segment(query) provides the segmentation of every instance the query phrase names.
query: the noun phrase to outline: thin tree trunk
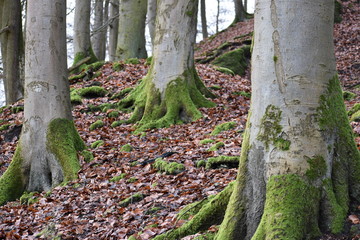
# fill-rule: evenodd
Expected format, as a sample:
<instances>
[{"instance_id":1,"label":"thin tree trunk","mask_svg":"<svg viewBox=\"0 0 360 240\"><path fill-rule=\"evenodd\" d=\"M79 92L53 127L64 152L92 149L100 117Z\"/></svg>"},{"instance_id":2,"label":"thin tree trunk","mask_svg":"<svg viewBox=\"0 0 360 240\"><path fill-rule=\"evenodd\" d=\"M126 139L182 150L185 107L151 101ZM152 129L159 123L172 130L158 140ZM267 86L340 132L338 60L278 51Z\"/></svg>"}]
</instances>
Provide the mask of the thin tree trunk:
<instances>
[{"instance_id":1,"label":"thin tree trunk","mask_svg":"<svg viewBox=\"0 0 360 240\"><path fill-rule=\"evenodd\" d=\"M157 0L148 0L147 20L150 36L152 45L154 45L155 33L155 24L157 8Z\"/></svg>"},{"instance_id":2,"label":"thin tree trunk","mask_svg":"<svg viewBox=\"0 0 360 240\"><path fill-rule=\"evenodd\" d=\"M66 0L39 0L37 1L29 1L27 14L28 22L27 30L25 66L26 77L25 81L26 91L24 105L24 121L21 136L15 154L9 167L0 179L0 205L21 195L23 191L47 191L63 181L68 181L76 178L80 167L77 157L77 151L84 149L84 144L76 131L72 119L67 69L66 40Z\"/></svg>"},{"instance_id":3,"label":"thin tree trunk","mask_svg":"<svg viewBox=\"0 0 360 240\"><path fill-rule=\"evenodd\" d=\"M105 58L105 52L104 43L105 39L104 34L106 34L106 28L103 28L104 20L104 0L95 0L94 20L94 24L93 26L95 31L92 37L92 44L95 56L96 56L98 60L104 60Z\"/></svg>"},{"instance_id":4,"label":"thin tree trunk","mask_svg":"<svg viewBox=\"0 0 360 240\"><path fill-rule=\"evenodd\" d=\"M94 53L91 45L90 34L90 20L91 0L76 0L75 14L74 19L74 52L75 54L73 63L74 65L79 61L84 58L90 56L91 58L90 63L96 62L97 59Z\"/></svg>"},{"instance_id":5,"label":"thin tree trunk","mask_svg":"<svg viewBox=\"0 0 360 240\"><path fill-rule=\"evenodd\" d=\"M220 0L217 0L217 7L216 22L216 33L220 32L219 31L219 23L220 19L219 21L220 15Z\"/></svg>"},{"instance_id":6,"label":"thin tree trunk","mask_svg":"<svg viewBox=\"0 0 360 240\"><path fill-rule=\"evenodd\" d=\"M119 0L110 0L109 23L109 47L108 45L109 59L111 61L115 61L116 57L116 51L118 35L119 23Z\"/></svg>"},{"instance_id":7,"label":"thin tree trunk","mask_svg":"<svg viewBox=\"0 0 360 240\"><path fill-rule=\"evenodd\" d=\"M235 10L235 17L233 23L241 22L245 20L246 18L246 13L245 8L243 4L242 0L234 0Z\"/></svg>"},{"instance_id":8,"label":"thin tree trunk","mask_svg":"<svg viewBox=\"0 0 360 240\"><path fill-rule=\"evenodd\" d=\"M130 58L147 58L145 35L145 29L147 6L147 0L140 0L136 1L130 0L120 0L119 30L118 34L117 53L117 59L122 60Z\"/></svg>"},{"instance_id":9,"label":"thin tree trunk","mask_svg":"<svg viewBox=\"0 0 360 240\"><path fill-rule=\"evenodd\" d=\"M1 3L3 4L2 13L1 27L2 31L1 36L1 43L2 53L4 72L4 84L6 96L6 104L11 104L23 97L23 81L22 77L23 65L24 50L23 46L21 14L21 4L20 0L5 0Z\"/></svg>"},{"instance_id":10,"label":"thin tree trunk","mask_svg":"<svg viewBox=\"0 0 360 240\"><path fill-rule=\"evenodd\" d=\"M203 39L206 39L208 36L207 26L206 13L206 7L205 0L201 0L200 2L201 10L201 17L202 31Z\"/></svg>"}]
</instances>

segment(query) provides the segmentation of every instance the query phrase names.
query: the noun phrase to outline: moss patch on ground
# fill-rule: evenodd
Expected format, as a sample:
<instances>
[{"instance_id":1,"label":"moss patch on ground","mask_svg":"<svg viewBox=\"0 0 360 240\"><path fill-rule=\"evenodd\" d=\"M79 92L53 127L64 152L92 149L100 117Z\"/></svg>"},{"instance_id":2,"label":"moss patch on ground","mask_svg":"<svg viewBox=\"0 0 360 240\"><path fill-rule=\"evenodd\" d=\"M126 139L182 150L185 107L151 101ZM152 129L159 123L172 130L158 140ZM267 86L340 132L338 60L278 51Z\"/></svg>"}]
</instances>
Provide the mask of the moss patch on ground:
<instances>
[{"instance_id":1,"label":"moss patch on ground","mask_svg":"<svg viewBox=\"0 0 360 240\"><path fill-rule=\"evenodd\" d=\"M231 51L227 52L220 56L215 59L212 63L213 64L219 67L230 69L233 73L240 75L244 74L248 64L250 56L250 46L244 46L244 47Z\"/></svg>"},{"instance_id":2,"label":"moss patch on ground","mask_svg":"<svg viewBox=\"0 0 360 240\"><path fill-rule=\"evenodd\" d=\"M100 128L104 126L104 122L101 120L97 120L97 121L91 124L89 128L90 131L92 131L96 129Z\"/></svg>"},{"instance_id":3,"label":"moss patch on ground","mask_svg":"<svg viewBox=\"0 0 360 240\"><path fill-rule=\"evenodd\" d=\"M94 142L89 146L94 149L99 147L100 146L104 145L104 141L102 140L98 140Z\"/></svg>"},{"instance_id":4,"label":"moss patch on ground","mask_svg":"<svg viewBox=\"0 0 360 240\"><path fill-rule=\"evenodd\" d=\"M80 89L77 90L78 95L85 98L92 98L103 97L109 92L104 89L104 88L97 86L90 86L92 87L88 87Z\"/></svg>"},{"instance_id":5,"label":"moss patch on ground","mask_svg":"<svg viewBox=\"0 0 360 240\"><path fill-rule=\"evenodd\" d=\"M154 168L161 172L163 172L170 175L174 175L179 173L185 170L185 166L182 164L175 162L169 162L165 161L160 158L156 159L153 165Z\"/></svg>"},{"instance_id":6,"label":"moss patch on ground","mask_svg":"<svg viewBox=\"0 0 360 240\"><path fill-rule=\"evenodd\" d=\"M131 204L134 203L138 202L144 199L145 196L144 195L140 193L137 193L125 199L119 203L119 206L122 207L126 207Z\"/></svg>"},{"instance_id":7,"label":"moss patch on ground","mask_svg":"<svg viewBox=\"0 0 360 240\"><path fill-rule=\"evenodd\" d=\"M236 122L228 122L224 123L217 125L211 133L210 135L214 136L217 135L222 132L225 131L235 128L237 124Z\"/></svg>"},{"instance_id":8,"label":"moss patch on ground","mask_svg":"<svg viewBox=\"0 0 360 240\"><path fill-rule=\"evenodd\" d=\"M127 145L123 145L120 149L120 152L130 152L134 149L133 148L130 144L125 144Z\"/></svg>"},{"instance_id":9,"label":"moss patch on ground","mask_svg":"<svg viewBox=\"0 0 360 240\"><path fill-rule=\"evenodd\" d=\"M224 166L228 168L238 168L239 164L240 157L238 156L220 156L216 157L212 157L208 159L207 159L205 167L207 169L213 169L218 168Z\"/></svg>"},{"instance_id":10,"label":"moss patch on ground","mask_svg":"<svg viewBox=\"0 0 360 240\"><path fill-rule=\"evenodd\" d=\"M226 145L222 142L217 142L217 143L211 146L207 151L218 151L219 149L220 148L225 146Z\"/></svg>"}]
</instances>

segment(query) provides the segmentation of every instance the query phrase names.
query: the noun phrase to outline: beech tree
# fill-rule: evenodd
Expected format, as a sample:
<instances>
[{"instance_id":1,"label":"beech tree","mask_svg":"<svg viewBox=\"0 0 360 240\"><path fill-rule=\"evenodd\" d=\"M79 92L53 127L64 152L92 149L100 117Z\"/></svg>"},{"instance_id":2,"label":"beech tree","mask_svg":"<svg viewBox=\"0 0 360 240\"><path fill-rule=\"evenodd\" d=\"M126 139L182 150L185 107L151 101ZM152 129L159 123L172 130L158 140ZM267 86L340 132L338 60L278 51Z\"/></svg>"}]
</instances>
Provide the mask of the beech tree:
<instances>
[{"instance_id":1,"label":"beech tree","mask_svg":"<svg viewBox=\"0 0 360 240\"><path fill-rule=\"evenodd\" d=\"M256 5L254 47L252 54L252 94L247 126L243 137L242 148L237 179L203 207L191 220L179 228L154 239L178 239L201 230L206 230L210 225L222 222L215 239L222 240L249 239L290 239L294 240L314 239L325 232L339 233L343 230L345 221L351 202L358 204L360 199L360 157L348 119L336 70L333 42L333 21L334 1L323 0L315 1L309 0L295 1L273 0L258 0ZM229 202L224 217L223 208Z\"/></svg>"},{"instance_id":2,"label":"beech tree","mask_svg":"<svg viewBox=\"0 0 360 240\"><path fill-rule=\"evenodd\" d=\"M22 8L20 0L2 0L0 3L0 20L1 24L0 28L1 52L3 62L4 74L4 83L6 104L10 104L14 103L23 97L24 63L24 47L22 33L22 23L21 12Z\"/></svg>"},{"instance_id":3,"label":"beech tree","mask_svg":"<svg viewBox=\"0 0 360 240\"><path fill-rule=\"evenodd\" d=\"M91 0L76 0L75 4L74 27L74 49L75 57L74 55L73 67L81 60L87 57L91 58L85 63L92 63L98 61L94 53L93 49L91 45L90 34L90 20L91 4Z\"/></svg>"},{"instance_id":4,"label":"beech tree","mask_svg":"<svg viewBox=\"0 0 360 240\"><path fill-rule=\"evenodd\" d=\"M116 57L116 51L118 35L119 21L119 0L112 0L110 1L109 10L109 43L108 47L109 59L111 61L115 61Z\"/></svg>"},{"instance_id":5,"label":"beech tree","mask_svg":"<svg viewBox=\"0 0 360 240\"><path fill-rule=\"evenodd\" d=\"M201 114L197 107L210 107L215 105L205 97L214 97L207 88L206 88L198 76L194 64L194 49L196 30L198 1L188 0L165 0L158 2L158 7L156 19L156 31L153 52L152 64L147 75L135 89L123 100L118 104L123 108L131 108L135 110L128 122L138 122L138 131L144 129L168 126L172 124L183 122L189 122L200 118Z\"/></svg>"},{"instance_id":6,"label":"beech tree","mask_svg":"<svg viewBox=\"0 0 360 240\"><path fill-rule=\"evenodd\" d=\"M92 38L92 42L94 53L98 60L103 60L105 59L106 47L106 43L107 27L104 25L107 24L108 8L108 0L107 2L106 0L104 5L104 0L96 0L95 2L94 19L94 32Z\"/></svg>"},{"instance_id":7,"label":"beech tree","mask_svg":"<svg viewBox=\"0 0 360 240\"><path fill-rule=\"evenodd\" d=\"M72 120L67 67L66 44L66 0L40 0L28 2L27 13L27 27L25 57L25 84L24 121L22 131L17 148L11 163L6 171L0 178L0 204L18 197L25 191L47 191L64 181L68 181L76 178L80 167L76 152L84 149L84 144L77 132Z\"/></svg>"},{"instance_id":8,"label":"beech tree","mask_svg":"<svg viewBox=\"0 0 360 240\"><path fill-rule=\"evenodd\" d=\"M206 39L208 36L207 26L206 13L206 5L205 0L200 0L201 16L201 21L202 31L203 39Z\"/></svg>"},{"instance_id":9,"label":"beech tree","mask_svg":"<svg viewBox=\"0 0 360 240\"><path fill-rule=\"evenodd\" d=\"M245 20L246 16L246 10L242 0L234 0L235 10L235 17L233 23L241 22Z\"/></svg>"},{"instance_id":10,"label":"beech tree","mask_svg":"<svg viewBox=\"0 0 360 240\"><path fill-rule=\"evenodd\" d=\"M147 22L152 45L154 44L155 32L156 10L157 12L157 0L148 0L147 18Z\"/></svg>"},{"instance_id":11,"label":"beech tree","mask_svg":"<svg viewBox=\"0 0 360 240\"><path fill-rule=\"evenodd\" d=\"M118 39L117 48L116 52L118 60L122 60L130 58L147 58L145 35L145 29L147 6L147 0L120 0L119 24Z\"/></svg>"}]
</instances>

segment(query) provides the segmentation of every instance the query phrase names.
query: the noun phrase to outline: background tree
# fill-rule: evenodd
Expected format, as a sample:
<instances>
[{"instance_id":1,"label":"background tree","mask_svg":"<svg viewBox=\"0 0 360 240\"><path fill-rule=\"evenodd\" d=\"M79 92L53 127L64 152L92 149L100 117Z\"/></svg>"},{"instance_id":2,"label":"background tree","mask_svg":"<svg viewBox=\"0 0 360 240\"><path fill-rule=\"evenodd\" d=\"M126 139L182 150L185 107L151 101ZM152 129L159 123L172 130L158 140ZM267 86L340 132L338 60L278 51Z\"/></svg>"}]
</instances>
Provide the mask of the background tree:
<instances>
[{"instance_id":1,"label":"background tree","mask_svg":"<svg viewBox=\"0 0 360 240\"><path fill-rule=\"evenodd\" d=\"M109 43L108 47L109 59L111 61L115 61L116 57L116 51L118 35L119 23L119 0L112 0L110 1L109 10Z\"/></svg>"},{"instance_id":2,"label":"background tree","mask_svg":"<svg viewBox=\"0 0 360 240\"><path fill-rule=\"evenodd\" d=\"M201 0L200 2L201 16L201 21L202 31L203 39L206 39L208 36L207 26L206 13L206 5L205 0Z\"/></svg>"},{"instance_id":3,"label":"background tree","mask_svg":"<svg viewBox=\"0 0 360 240\"><path fill-rule=\"evenodd\" d=\"M243 4L242 0L234 0L235 10L235 17L233 23L241 22L245 20L246 18L246 10Z\"/></svg>"},{"instance_id":4,"label":"background tree","mask_svg":"<svg viewBox=\"0 0 360 240\"><path fill-rule=\"evenodd\" d=\"M147 6L147 0L120 0L119 30L118 34L117 53L117 58L120 60L131 58L147 58L147 54L145 46L146 43L145 38L145 29Z\"/></svg>"},{"instance_id":5,"label":"background tree","mask_svg":"<svg viewBox=\"0 0 360 240\"><path fill-rule=\"evenodd\" d=\"M98 60L103 60L105 59L106 47L107 28L105 25L107 24L108 8L108 1L105 1L106 5L104 5L104 0L95 0L94 17L94 24L93 26L94 30L92 38L92 44L95 56L96 56Z\"/></svg>"},{"instance_id":6,"label":"background tree","mask_svg":"<svg viewBox=\"0 0 360 240\"><path fill-rule=\"evenodd\" d=\"M6 98L6 104L12 104L23 97L24 63L24 50L22 32L22 8L20 0L2 0L0 3L1 24L0 29L1 51L3 63L4 75L4 83Z\"/></svg>"},{"instance_id":7,"label":"background tree","mask_svg":"<svg viewBox=\"0 0 360 240\"><path fill-rule=\"evenodd\" d=\"M126 98L119 103L121 107L134 108L134 112L129 122L133 122L140 121L138 130L158 127L162 127L181 122L189 122L200 118L201 114L196 107L210 107L215 105L203 96L211 97L213 96L203 84L199 78L195 69L194 62L194 48L196 32L198 1L188 0L165 0L158 3L158 7L156 21L156 31L153 49L153 57L151 66L147 75L142 81L140 85Z\"/></svg>"},{"instance_id":8,"label":"background tree","mask_svg":"<svg viewBox=\"0 0 360 240\"><path fill-rule=\"evenodd\" d=\"M90 57L90 60L86 63L92 63L98 61L94 53L91 45L90 34L90 20L91 4L91 0L76 0L75 10L74 23L74 51L75 55L73 63L73 66L77 64L81 60L87 57Z\"/></svg>"},{"instance_id":9,"label":"background tree","mask_svg":"<svg viewBox=\"0 0 360 240\"><path fill-rule=\"evenodd\" d=\"M72 119L68 80L66 50L66 0L40 0L28 2L26 44L25 57L25 86L24 119L23 128L16 152L10 165L0 179L0 204L18 197L25 191L47 191L64 181L75 179L80 166L77 157L77 151L82 150L84 145L75 128Z\"/></svg>"},{"instance_id":10,"label":"background tree","mask_svg":"<svg viewBox=\"0 0 360 240\"><path fill-rule=\"evenodd\" d=\"M239 172L225 217L216 239L247 239L311 239L325 232L340 233L343 229L343 225L351 202L360 200L360 158L348 120L336 71L333 43L333 20L334 2L326 0L315 1L309 0L298 1L266 0L259 0L256 5L254 47L252 58L252 96L251 111L243 141Z\"/></svg>"},{"instance_id":11,"label":"background tree","mask_svg":"<svg viewBox=\"0 0 360 240\"><path fill-rule=\"evenodd\" d=\"M155 24L156 18L157 4L157 0L148 0L147 18L147 22L152 45L154 44L155 34Z\"/></svg>"}]
</instances>

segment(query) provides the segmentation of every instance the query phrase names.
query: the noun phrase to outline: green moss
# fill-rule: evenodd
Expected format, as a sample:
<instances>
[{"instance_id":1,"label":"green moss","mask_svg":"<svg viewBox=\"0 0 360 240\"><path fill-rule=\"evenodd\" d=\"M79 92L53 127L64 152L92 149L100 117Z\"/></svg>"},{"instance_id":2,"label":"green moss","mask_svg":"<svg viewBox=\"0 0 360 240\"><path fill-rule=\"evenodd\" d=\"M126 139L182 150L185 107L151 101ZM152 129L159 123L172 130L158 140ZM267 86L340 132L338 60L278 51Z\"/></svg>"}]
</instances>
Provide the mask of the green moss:
<instances>
[{"instance_id":1,"label":"green moss","mask_svg":"<svg viewBox=\"0 0 360 240\"><path fill-rule=\"evenodd\" d=\"M112 69L115 71L121 71L125 69L125 66L123 62L115 62L114 64L113 62Z\"/></svg>"},{"instance_id":2,"label":"green moss","mask_svg":"<svg viewBox=\"0 0 360 240\"><path fill-rule=\"evenodd\" d=\"M262 119L261 120L260 131L258 136L257 139L261 141L265 144L266 148L268 149L270 144L275 144L278 139L278 137L282 130L282 128L280 124L281 118L281 114L282 114L279 108L274 106L275 105L268 105L266 109L265 113Z\"/></svg>"},{"instance_id":3,"label":"green moss","mask_svg":"<svg viewBox=\"0 0 360 240\"><path fill-rule=\"evenodd\" d=\"M56 228L55 223L50 223L50 224L45 227L45 228L35 235L36 238L47 239L55 240L59 240L64 239L61 236L60 232L59 234Z\"/></svg>"},{"instance_id":4,"label":"green moss","mask_svg":"<svg viewBox=\"0 0 360 240\"><path fill-rule=\"evenodd\" d=\"M359 111L360 111L360 103L355 103L352 108L348 111L348 116L350 116Z\"/></svg>"},{"instance_id":5,"label":"green moss","mask_svg":"<svg viewBox=\"0 0 360 240\"><path fill-rule=\"evenodd\" d=\"M89 61L88 60L86 64L84 64L77 68L72 71L71 74L77 73L79 72L87 66L87 64L89 64L96 63L98 60L95 55L92 48L90 48L85 52L81 52L75 53L74 61L73 62L73 66L77 64L80 61L85 58L89 56L91 57Z\"/></svg>"},{"instance_id":6,"label":"green moss","mask_svg":"<svg viewBox=\"0 0 360 240\"><path fill-rule=\"evenodd\" d=\"M206 169L210 169L217 168L223 165L225 165L228 167L232 167L237 168L239 165L240 156L218 156L216 157L212 157L207 160L206 165Z\"/></svg>"},{"instance_id":7,"label":"green moss","mask_svg":"<svg viewBox=\"0 0 360 240\"><path fill-rule=\"evenodd\" d=\"M213 195L200 201L195 202L187 205L183 208L181 209L177 215L177 217L178 219L187 220L198 213L202 207L206 204L214 197L216 197Z\"/></svg>"},{"instance_id":8,"label":"green moss","mask_svg":"<svg viewBox=\"0 0 360 240\"><path fill-rule=\"evenodd\" d=\"M222 221L229 199L234 187L234 182L228 184L226 188L201 207L201 208L193 218L178 228L161 235L156 236L153 240L173 240L180 239L186 236L197 233L197 232L207 230L211 225L218 224Z\"/></svg>"},{"instance_id":9,"label":"green moss","mask_svg":"<svg viewBox=\"0 0 360 240\"><path fill-rule=\"evenodd\" d=\"M247 98L251 98L251 92L240 91L238 92L233 92L233 94L242 96Z\"/></svg>"},{"instance_id":10,"label":"green moss","mask_svg":"<svg viewBox=\"0 0 360 240\"><path fill-rule=\"evenodd\" d=\"M222 142L217 142L217 143L211 146L207 151L216 151L220 148L225 146L226 145Z\"/></svg>"},{"instance_id":11,"label":"green moss","mask_svg":"<svg viewBox=\"0 0 360 240\"><path fill-rule=\"evenodd\" d=\"M321 195L319 190L309 184L298 176L296 175L291 174L287 175L271 176L267 184L266 193L266 198L264 210L260 223L252 239L252 240L269 239L291 239L295 240L308 239L312 239L319 236L321 234L318 226L318 216L319 204Z\"/></svg>"},{"instance_id":12,"label":"green moss","mask_svg":"<svg viewBox=\"0 0 360 240\"><path fill-rule=\"evenodd\" d=\"M353 121L358 122L360 121L360 110L351 115L350 120L351 122L355 122Z\"/></svg>"},{"instance_id":13,"label":"green moss","mask_svg":"<svg viewBox=\"0 0 360 240\"><path fill-rule=\"evenodd\" d=\"M215 59L212 63L213 64L219 67L227 68L234 72L235 74L242 75L244 74L248 63L248 59L250 58L250 46L246 46L232 51L227 52L220 56Z\"/></svg>"},{"instance_id":14,"label":"green moss","mask_svg":"<svg viewBox=\"0 0 360 240\"><path fill-rule=\"evenodd\" d=\"M24 190L25 186L25 180L23 175L21 166L23 161L21 154L21 142L17 146L14 156L9 166L5 172L0 178L0 205L2 205L9 201L15 200L21 196Z\"/></svg>"},{"instance_id":15,"label":"green moss","mask_svg":"<svg viewBox=\"0 0 360 240\"><path fill-rule=\"evenodd\" d=\"M84 161L88 163L92 161L93 159L94 161L94 158L93 153L87 150L82 150L84 151L80 152L80 156L81 154L84 158Z\"/></svg>"},{"instance_id":16,"label":"green moss","mask_svg":"<svg viewBox=\"0 0 360 240\"><path fill-rule=\"evenodd\" d=\"M185 170L185 168L183 164L181 164L174 162L170 162L172 163L162 160L161 158L157 158L159 159L156 159L154 164L153 165L154 168L161 172L163 172L167 174L174 175L179 173Z\"/></svg>"},{"instance_id":17,"label":"green moss","mask_svg":"<svg viewBox=\"0 0 360 240\"><path fill-rule=\"evenodd\" d=\"M204 139L199 142L201 145L212 143L216 141L215 140L209 139Z\"/></svg>"},{"instance_id":18,"label":"green moss","mask_svg":"<svg viewBox=\"0 0 360 240\"><path fill-rule=\"evenodd\" d=\"M355 98L356 96L356 94L348 91L343 91L343 96L344 100L349 101Z\"/></svg>"},{"instance_id":19,"label":"green moss","mask_svg":"<svg viewBox=\"0 0 360 240\"><path fill-rule=\"evenodd\" d=\"M200 160L196 162L196 167L199 167L197 168L201 167L205 167L206 165L206 161L204 160Z\"/></svg>"},{"instance_id":20,"label":"green moss","mask_svg":"<svg viewBox=\"0 0 360 240\"><path fill-rule=\"evenodd\" d=\"M130 152L134 149L133 148L130 144L125 144L127 145L123 145L120 150L120 152Z\"/></svg>"},{"instance_id":21,"label":"green moss","mask_svg":"<svg viewBox=\"0 0 360 240\"><path fill-rule=\"evenodd\" d=\"M123 62L126 64L140 64L140 60L136 58L130 58L128 59L127 59Z\"/></svg>"},{"instance_id":22,"label":"green moss","mask_svg":"<svg viewBox=\"0 0 360 240\"><path fill-rule=\"evenodd\" d=\"M104 141L102 140L98 140L94 142L93 142L90 147L94 149L100 146L104 145Z\"/></svg>"},{"instance_id":23,"label":"green moss","mask_svg":"<svg viewBox=\"0 0 360 240\"><path fill-rule=\"evenodd\" d=\"M116 176L115 176L109 180L112 182L116 182L120 181L120 180L125 178L127 174L125 173L121 173L120 175Z\"/></svg>"},{"instance_id":24,"label":"green moss","mask_svg":"<svg viewBox=\"0 0 360 240\"><path fill-rule=\"evenodd\" d=\"M81 97L90 98L104 97L108 92L103 88L98 86L90 86L92 87L81 88L83 89L78 89L78 93Z\"/></svg>"},{"instance_id":25,"label":"green moss","mask_svg":"<svg viewBox=\"0 0 360 240\"><path fill-rule=\"evenodd\" d=\"M11 112L14 113L18 113L24 111L24 106L14 106L12 107L11 108Z\"/></svg>"},{"instance_id":26,"label":"green moss","mask_svg":"<svg viewBox=\"0 0 360 240\"><path fill-rule=\"evenodd\" d=\"M71 89L70 92L70 99L72 104L75 105L82 104L82 98L79 94L77 89Z\"/></svg>"},{"instance_id":27,"label":"green moss","mask_svg":"<svg viewBox=\"0 0 360 240\"><path fill-rule=\"evenodd\" d=\"M283 150L281 151L286 151L290 149L291 142L288 140L286 140L280 137L278 137L277 139L276 137L274 144L277 148Z\"/></svg>"},{"instance_id":28,"label":"green moss","mask_svg":"<svg viewBox=\"0 0 360 240\"><path fill-rule=\"evenodd\" d=\"M138 179L134 177L132 177L128 179L127 182L128 183L133 183L137 181Z\"/></svg>"},{"instance_id":29,"label":"green moss","mask_svg":"<svg viewBox=\"0 0 360 240\"><path fill-rule=\"evenodd\" d=\"M20 198L20 203L23 204L30 205L35 203L39 201L38 197L36 197L37 192L25 192L25 194L24 192Z\"/></svg>"},{"instance_id":30,"label":"green moss","mask_svg":"<svg viewBox=\"0 0 360 240\"><path fill-rule=\"evenodd\" d=\"M119 126L125 122L122 121L114 121L113 123L112 121L111 127L114 128L118 126Z\"/></svg>"},{"instance_id":31,"label":"green moss","mask_svg":"<svg viewBox=\"0 0 360 240\"><path fill-rule=\"evenodd\" d=\"M273 61L276 63L278 61L278 57L277 56L273 56Z\"/></svg>"},{"instance_id":32,"label":"green moss","mask_svg":"<svg viewBox=\"0 0 360 240\"><path fill-rule=\"evenodd\" d=\"M235 128L237 124L236 122L225 122L227 123L223 123L216 126L210 135L214 136L217 135L223 131L225 131Z\"/></svg>"},{"instance_id":33,"label":"green moss","mask_svg":"<svg viewBox=\"0 0 360 240\"><path fill-rule=\"evenodd\" d=\"M226 74L233 76L235 75L234 71L228 68L224 67L215 66L214 68L215 70L220 72Z\"/></svg>"},{"instance_id":34,"label":"green moss","mask_svg":"<svg viewBox=\"0 0 360 240\"><path fill-rule=\"evenodd\" d=\"M307 176L309 180L313 181L325 176L325 175L327 171L327 166L324 157L320 156L315 156L312 158L306 157L307 161L309 165L309 169L306 172L306 176Z\"/></svg>"},{"instance_id":35,"label":"green moss","mask_svg":"<svg viewBox=\"0 0 360 240\"><path fill-rule=\"evenodd\" d=\"M89 130L92 131L96 129L100 128L104 126L104 122L101 120L97 120L97 121L90 125Z\"/></svg>"},{"instance_id":36,"label":"green moss","mask_svg":"<svg viewBox=\"0 0 360 240\"><path fill-rule=\"evenodd\" d=\"M78 160L77 153L85 149L85 145L78 133L74 125L73 121L66 119L55 119L50 122L48 129L47 136L47 146L51 152L55 155L59 162L62 168L65 182L73 180L77 178L77 174L80 169L80 165Z\"/></svg>"},{"instance_id":37,"label":"green moss","mask_svg":"<svg viewBox=\"0 0 360 240\"><path fill-rule=\"evenodd\" d=\"M145 64L146 65L151 65L152 64L153 56L151 56L147 58Z\"/></svg>"},{"instance_id":38,"label":"green moss","mask_svg":"<svg viewBox=\"0 0 360 240\"><path fill-rule=\"evenodd\" d=\"M115 118L119 117L120 114L119 111L112 111L110 112L106 115L110 118Z\"/></svg>"},{"instance_id":39,"label":"green moss","mask_svg":"<svg viewBox=\"0 0 360 240\"><path fill-rule=\"evenodd\" d=\"M222 87L218 85L212 85L214 86L210 86L210 89L214 90L218 90L222 89Z\"/></svg>"},{"instance_id":40,"label":"green moss","mask_svg":"<svg viewBox=\"0 0 360 240\"><path fill-rule=\"evenodd\" d=\"M12 125L10 124L4 124L0 126L0 131L3 131L9 129L9 127Z\"/></svg>"},{"instance_id":41,"label":"green moss","mask_svg":"<svg viewBox=\"0 0 360 240\"><path fill-rule=\"evenodd\" d=\"M124 89L118 93L114 94L110 99L121 99L123 98L133 90L133 88L126 88Z\"/></svg>"},{"instance_id":42,"label":"green moss","mask_svg":"<svg viewBox=\"0 0 360 240\"><path fill-rule=\"evenodd\" d=\"M84 78L87 74L85 73L87 72L81 72L81 73L73 75L69 77L69 81L72 81Z\"/></svg>"}]
</instances>

